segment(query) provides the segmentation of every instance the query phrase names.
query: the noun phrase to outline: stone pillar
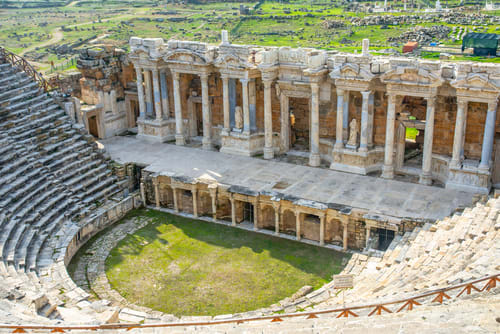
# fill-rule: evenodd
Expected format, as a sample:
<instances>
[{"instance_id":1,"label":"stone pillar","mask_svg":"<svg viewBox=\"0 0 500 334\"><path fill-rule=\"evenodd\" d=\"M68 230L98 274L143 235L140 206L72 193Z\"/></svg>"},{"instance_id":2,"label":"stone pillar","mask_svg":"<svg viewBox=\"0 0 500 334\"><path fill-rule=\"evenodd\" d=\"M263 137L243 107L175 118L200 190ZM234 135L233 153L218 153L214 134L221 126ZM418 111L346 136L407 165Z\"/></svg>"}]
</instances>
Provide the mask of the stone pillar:
<instances>
[{"instance_id":1,"label":"stone pillar","mask_svg":"<svg viewBox=\"0 0 500 334\"><path fill-rule=\"evenodd\" d=\"M230 114L229 93L229 78L225 76L222 77L223 85L223 109L224 127L222 131L223 136L224 135L228 135L230 132Z\"/></svg>"},{"instance_id":2,"label":"stone pillar","mask_svg":"<svg viewBox=\"0 0 500 334\"><path fill-rule=\"evenodd\" d=\"M369 52L369 39L363 39L362 42L362 56L366 57L370 55ZM406 2L405 5L406 7Z\"/></svg>"},{"instance_id":3,"label":"stone pillar","mask_svg":"<svg viewBox=\"0 0 500 334\"><path fill-rule=\"evenodd\" d=\"M223 45L227 45L231 44L229 42L228 31L226 30L222 30L221 33L221 44Z\"/></svg>"},{"instance_id":4,"label":"stone pillar","mask_svg":"<svg viewBox=\"0 0 500 334\"><path fill-rule=\"evenodd\" d=\"M243 133L247 135L251 134L250 133L250 120L249 99L249 91L248 86L249 80L247 79L240 79L240 80L242 87L242 94L243 114L244 120Z\"/></svg>"},{"instance_id":5,"label":"stone pillar","mask_svg":"<svg viewBox=\"0 0 500 334\"><path fill-rule=\"evenodd\" d=\"M194 185L191 190L192 194L193 208L193 213L194 217L198 217L198 199L197 201L198 195L198 190Z\"/></svg>"},{"instance_id":6,"label":"stone pillar","mask_svg":"<svg viewBox=\"0 0 500 334\"><path fill-rule=\"evenodd\" d=\"M347 251L348 247L348 227L349 217L347 216L342 216L343 230L343 250L346 251Z\"/></svg>"},{"instance_id":7,"label":"stone pillar","mask_svg":"<svg viewBox=\"0 0 500 334\"><path fill-rule=\"evenodd\" d=\"M271 89L272 81L270 80L263 81L264 87L264 120L265 140L264 155L264 159L271 159L274 157L273 142L272 116L272 102Z\"/></svg>"},{"instance_id":8,"label":"stone pillar","mask_svg":"<svg viewBox=\"0 0 500 334\"><path fill-rule=\"evenodd\" d=\"M152 70L153 78L154 101L154 106L156 118L157 122L162 120L162 103L160 89L160 84L159 73L157 69L153 69L155 70Z\"/></svg>"},{"instance_id":9,"label":"stone pillar","mask_svg":"<svg viewBox=\"0 0 500 334\"><path fill-rule=\"evenodd\" d=\"M435 96L426 98L427 102L426 119L424 138L423 158L422 167L422 173L419 182L425 185L432 185L432 160L433 138L434 125L435 105Z\"/></svg>"},{"instance_id":10,"label":"stone pillar","mask_svg":"<svg viewBox=\"0 0 500 334\"><path fill-rule=\"evenodd\" d=\"M336 129L336 142L334 148L337 150L341 149L344 147L343 138L343 109L344 101L343 103L344 95L344 91L341 89L337 89L337 108Z\"/></svg>"},{"instance_id":11,"label":"stone pillar","mask_svg":"<svg viewBox=\"0 0 500 334\"><path fill-rule=\"evenodd\" d=\"M497 108L497 102L488 102L488 107L487 116L484 128L484 132L482 148L481 157L481 161L479 165L479 169L486 172L489 170L490 165L490 161L492 157L493 146L495 133L496 114Z\"/></svg>"},{"instance_id":12,"label":"stone pillar","mask_svg":"<svg viewBox=\"0 0 500 334\"><path fill-rule=\"evenodd\" d=\"M370 236L370 226L366 226L368 225L364 226L366 227L366 237L365 248L368 249Z\"/></svg>"},{"instance_id":13,"label":"stone pillar","mask_svg":"<svg viewBox=\"0 0 500 334\"><path fill-rule=\"evenodd\" d=\"M254 133L257 129L256 124L256 85L255 79L251 79L250 78L248 87L249 95L249 107L250 131Z\"/></svg>"},{"instance_id":14,"label":"stone pillar","mask_svg":"<svg viewBox=\"0 0 500 334\"><path fill-rule=\"evenodd\" d=\"M253 215L254 217L253 226L254 224L253 228L255 231L258 230L258 226L259 210L259 202L257 198L253 204L254 206L254 211Z\"/></svg>"},{"instance_id":15,"label":"stone pillar","mask_svg":"<svg viewBox=\"0 0 500 334\"><path fill-rule=\"evenodd\" d=\"M181 104L180 79L180 74L177 72L173 72L172 75L173 79L174 97L175 117L176 125L176 136L175 134L176 141L176 145L185 145L185 141L183 127L183 122Z\"/></svg>"},{"instance_id":16,"label":"stone pillar","mask_svg":"<svg viewBox=\"0 0 500 334\"><path fill-rule=\"evenodd\" d=\"M174 208L175 212L179 213L178 197L177 194L177 188L173 187L172 188L173 197L174 203Z\"/></svg>"},{"instance_id":17,"label":"stone pillar","mask_svg":"<svg viewBox=\"0 0 500 334\"><path fill-rule=\"evenodd\" d=\"M395 121L396 99L396 95L390 94L388 97L388 107L386 125L385 148L384 166L383 167L382 177L385 178L392 179L394 176L394 168L393 159L394 143Z\"/></svg>"},{"instance_id":18,"label":"stone pillar","mask_svg":"<svg viewBox=\"0 0 500 334\"><path fill-rule=\"evenodd\" d=\"M138 98L140 114L140 118L145 118L146 108L144 92L143 81L142 68L138 67L135 67L136 73L137 86Z\"/></svg>"},{"instance_id":19,"label":"stone pillar","mask_svg":"<svg viewBox=\"0 0 500 334\"><path fill-rule=\"evenodd\" d=\"M281 119L281 144L283 152L289 151L290 146L290 128L289 105L289 99L286 95L282 94L280 96Z\"/></svg>"},{"instance_id":20,"label":"stone pillar","mask_svg":"<svg viewBox=\"0 0 500 334\"><path fill-rule=\"evenodd\" d=\"M159 182L158 178L154 178L153 181L154 188L155 194L155 200L156 208L160 209L160 197Z\"/></svg>"},{"instance_id":21,"label":"stone pillar","mask_svg":"<svg viewBox=\"0 0 500 334\"><path fill-rule=\"evenodd\" d=\"M212 216L214 221L218 220L217 219L217 187L212 185L209 186L210 197L211 195L212 212Z\"/></svg>"},{"instance_id":22,"label":"stone pillar","mask_svg":"<svg viewBox=\"0 0 500 334\"><path fill-rule=\"evenodd\" d=\"M369 101L371 93L370 91L361 91L362 97L362 104L361 121L361 125L360 144L359 151L363 152L367 152L368 148L368 137L370 133L369 127L374 125L373 124L369 125L370 120L369 111Z\"/></svg>"},{"instance_id":23,"label":"stone pillar","mask_svg":"<svg viewBox=\"0 0 500 334\"><path fill-rule=\"evenodd\" d=\"M167 71L163 70L160 73L160 85L163 114L164 119L169 119L170 115L169 105L168 94L168 89L166 76L166 72Z\"/></svg>"},{"instance_id":24,"label":"stone pillar","mask_svg":"<svg viewBox=\"0 0 500 334\"><path fill-rule=\"evenodd\" d=\"M350 97L350 93L348 90L344 90L344 94L343 103L344 101L343 108L343 134L345 139L348 140L349 120L349 107Z\"/></svg>"},{"instance_id":25,"label":"stone pillar","mask_svg":"<svg viewBox=\"0 0 500 334\"><path fill-rule=\"evenodd\" d=\"M468 101L459 98L457 102L457 111L455 127L454 136L453 149L452 158L450 164L451 168L461 168L461 159L465 134L465 127L467 112Z\"/></svg>"},{"instance_id":26,"label":"stone pillar","mask_svg":"<svg viewBox=\"0 0 500 334\"><path fill-rule=\"evenodd\" d=\"M202 103L203 125L203 138L202 143L204 149L210 150L213 148L212 143L212 138L211 134L212 128L211 116L209 99L208 78L208 74L200 74L202 90Z\"/></svg>"},{"instance_id":27,"label":"stone pillar","mask_svg":"<svg viewBox=\"0 0 500 334\"><path fill-rule=\"evenodd\" d=\"M321 214L323 215L320 215L320 230L319 243L322 247L324 245L324 241L325 223L325 214Z\"/></svg>"},{"instance_id":28,"label":"stone pillar","mask_svg":"<svg viewBox=\"0 0 500 334\"><path fill-rule=\"evenodd\" d=\"M316 167L320 165L319 140L319 83L311 83L311 114L310 121L311 119L310 132L310 150L309 165Z\"/></svg>"},{"instance_id":29,"label":"stone pillar","mask_svg":"<svg viewBox=\"0 0 500 334\"><path fill-rule=\"evenodd\" d=\"M367 136L368 140L367 145L370 150L373 146L373 137L374 117L374 94L372 93L369 98L368 107L368 132Z\"/></svg>"},{"instance_id":30,"label":"stone pillar","mask_svg":"<svg viewBox=\"0 0 500 334\"><path fill-rule=\"evenodd\" d=\"M274 234L277 235L279 234L279 229L280 211L280 207L279 203L274 204L273 202L273 206L275 211L275 230Z\"/></svg>"},{"instance_id":31,"label":"stone pillar","mask_svg":"<svg viewBox=\"0 0 500 334\"><path fill-rule=\"evenodd\" d=\"M151 71L149 70L144 70L144 76L146 93L146 116L152 115L153 113L153 99L152 95L151 78Z\"/></svg>"},{"instance_id":32,"label":"stone pillar","mask_svg":"<svg viewBox=\"0 0 500 334\"><path fill-rule=\"evenodd\" d=\"M232 226L236 226L236 213L235 200L232 194L230 198L231 206L231 212L232 222Z\"/></svg>"},{"instance_id":33,"label":"stone pillar","mask_svg":"<svg viewBox=\"0 0 500 334\"><path fill-rule=\"evenodd\" d=\"M145 189L145 185L144 182L141 182L140 185L140 189L141 199L142 201L144 206L148 205L147 204L146 199Z\"/></svg>"},{"instance_id":34,"label":"stone pillar","mask_svg":"<svg viewBox=\"0 0 500 334\"><path fill-rule=\"evenodd\" d=\"M301 223L300 219L301 213L297 211L296 212L296 240L300 241L301 239Z\"/></svg>"}]
</instances>

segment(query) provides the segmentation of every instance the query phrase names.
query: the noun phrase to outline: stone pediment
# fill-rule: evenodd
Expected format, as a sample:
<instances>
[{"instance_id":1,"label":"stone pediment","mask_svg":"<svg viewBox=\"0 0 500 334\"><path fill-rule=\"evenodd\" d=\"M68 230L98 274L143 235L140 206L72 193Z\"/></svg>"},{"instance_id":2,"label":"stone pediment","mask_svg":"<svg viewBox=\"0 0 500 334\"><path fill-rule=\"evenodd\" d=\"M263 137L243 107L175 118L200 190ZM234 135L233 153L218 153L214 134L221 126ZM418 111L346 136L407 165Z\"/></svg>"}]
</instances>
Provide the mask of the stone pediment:
<instances>
[{"instance_id":1,"label":"stone pediment","mask_svg":"<svg viewBox=\"0 0 500 334\"><path fill-rule=\"evenodd\" d=\"M207 61L204 55L201 54L192 50L186 49L175 49L175 50L168 52L163 58L165 62L170 63L190 64L201 65L207 65Z\"/></svg>"},{"instance_id":2,"label":"stone pediment","mask_svg":"<svg viewBox=\"0 0 500 334\"><path fill-rule=\"evenodd\" d=\"M424 69L420 69L413 67L399 67L386 73L381 76L381 81L386 84L410 85L417 86L436 87L442 84L443 82L440 71L436 73L431 72Z\"/></svg>"},{"instance_id":3,"label":"stone pediment","mask_svg":"<svg viewBox=\"0 0 500 334\"><path fill-rule=\"evenodd\" d=\"M353 80L360 81L371 81L375 76L369 71L363 69L357 64L346 63L342 66L335 69L330 73L330 77L333 79Z\"/></svg>"},{"instance_id":4,"label":"stone pediment","mask_svg":"<svg viewBox=\"0 0 500 334\"><path fill-rule=\"evenodd\" d=\"M483 73L471 73L465 76L458 76L457 79L452 82L451 85L456 88L463 89L476 89L476 90L500 92L500 87L491 80L489 80L488 75Z\"/></svg>"},{"instance_id":5,"label":"stone pediment","mask_svg":"<svg viewBox=\"0 0 500 334\"><path fill-rule=\"evenodd\" d=\"M221 55L214 61L214 65L219 68L221 68L233 70L243 70L254 67L253 64L250 63L244 59L234 54L223 54L225 55Z\"/></svg>"}]
</instances>

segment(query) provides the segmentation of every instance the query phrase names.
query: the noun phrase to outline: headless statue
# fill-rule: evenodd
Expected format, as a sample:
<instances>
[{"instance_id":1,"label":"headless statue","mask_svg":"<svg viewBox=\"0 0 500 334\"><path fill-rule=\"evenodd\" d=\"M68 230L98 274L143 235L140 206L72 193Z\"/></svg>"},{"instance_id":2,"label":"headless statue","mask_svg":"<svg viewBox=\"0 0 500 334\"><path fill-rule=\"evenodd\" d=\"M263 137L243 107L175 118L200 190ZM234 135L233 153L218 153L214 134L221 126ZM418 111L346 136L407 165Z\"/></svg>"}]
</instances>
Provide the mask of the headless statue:
<instances>
[{"instance_id":1,"label":"headless statue","mask_svg":"<svg viewBox=\"0 0 500 334\"><path fill-rule=\"evenodd\" d=\"M235 128L238 130L242 130L243 128L243 112L241 107L239 106L238 105L235 109Z\"/></svg>"},{"instance_id":2,"label":"headless statue","mask_svg":"<svg viewBox=\"0 0 500 334\"><path fill-rule=\"evenodd\" d=\"M353 147L357 147L357 141L358 129L357 120L354 118L353 118L349 126L349 138L347 144L349 146Z\"/></svg>"}]
</instances>

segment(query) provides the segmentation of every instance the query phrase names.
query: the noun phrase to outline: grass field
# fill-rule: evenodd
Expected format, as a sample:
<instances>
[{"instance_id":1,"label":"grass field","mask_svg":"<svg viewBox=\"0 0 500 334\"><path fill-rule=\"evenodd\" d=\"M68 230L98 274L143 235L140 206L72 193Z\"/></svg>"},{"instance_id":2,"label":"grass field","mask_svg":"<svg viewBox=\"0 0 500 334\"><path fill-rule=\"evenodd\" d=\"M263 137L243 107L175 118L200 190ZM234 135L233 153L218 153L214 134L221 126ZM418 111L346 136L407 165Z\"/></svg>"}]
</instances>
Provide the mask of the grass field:
<instances>
[{"instance_id":1,"label":"grass field","mask_svg":"<svg viewBox=\"0 0 500 334\"><path fill-rule=\"evenodd\" d=\"M131 302L175 315L210 315L243 312L269 306L293 294L304 285L310 285L317 289L330 280L332 275L342 271L342 259L347 259L349 255L317 247L206 222L189 219L151 210L134 211L134 215L144 215L153 219L150 224L119 242L106 261L106 272L112 286Z\"/></svg>"}]
</instances>

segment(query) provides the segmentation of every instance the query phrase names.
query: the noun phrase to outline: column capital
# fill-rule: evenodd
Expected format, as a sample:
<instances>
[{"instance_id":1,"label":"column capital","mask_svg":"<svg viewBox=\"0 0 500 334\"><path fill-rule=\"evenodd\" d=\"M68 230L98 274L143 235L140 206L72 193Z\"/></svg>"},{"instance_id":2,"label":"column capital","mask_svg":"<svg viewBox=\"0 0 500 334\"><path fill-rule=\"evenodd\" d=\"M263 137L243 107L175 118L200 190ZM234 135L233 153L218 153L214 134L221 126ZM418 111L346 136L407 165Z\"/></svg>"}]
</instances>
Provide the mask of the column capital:
<instances>
[{"instance_id":1,"label":"column capital","mask_svg":"<svg viewBox=\"0 0 500 334\"><path fill-rule=\"evenodd\" d=\"M152 68L151 70L152 72L155 76L158 75L159 71L157 68Z\"/></svg>"},{"instance_id":2,"label":"column capital","mask_svg":"<svg viewBox=\"0 0 500 334\"><path fill-rule=\"evenodd\" d=\"M369 99L369 98L372 93L371 91L362 91L360 92L361 94L363 99Z\"/></svg>"},{"instance_id":3,"label":"column capital","mask_svg":"<svg viewBox=\"0 0 500 334\"><path fill-rule=\"evenodd\" d=\"M488 112L496 111L498 107L498 103L495 99L495 101L492 101L488 102Z\"/></svg>"},{"instance_id":4,"label":"column capital","mask_svg":"<svg viewBox=\"0 0 500 334\"><path fill-rule=\"evenodd\" d=\"M267 79L262 81L264 86L264 88L271 88L272 84L274 80L270 79Z\"/></svg>"},{"instance_id":5,"label":"column capital","mask_svg":"<svg viewBox=\"0 0 500 334\"><path fill-rule=\"evenodd\" d=\"M310 82L310 85L312 89L319 89L319 82Z\"/></svg>"},{"instance_id":6,"label":"column capital","mask_svg":"<svg viewBox=\"0 0 500 334\"><path fill-rule=\"evenodd\" d=\"M460 109L460 107L465 109L465 108L467 105L469 101L467 99L459 97L457 97L457 107L459 107Z\"/></svg>"},{"instance_id":7,"label":"column capital","mask_svg":"<svg viewBox=\"0 0 500 334\"><path fill-rule=\"evenodd\" d=\"M340 88L337 88L336 90L337 96L343 96L345 92L345 90Z\"/></svg>"},{"instance_id":8,"label":"column capital","mask_svg":"<svg viewBox=\"0 0 500 334\"><path fill-rule=\"evenodd\" d=\"M201 80L203 81L207 81L209 77L210 73L200 73L199 75Z\"/></svg>"},{"instance_id":9,"label":"column capital","mask_svg":"<svg viewBox=\"0 0 500 334\"><path fill-rule=\"evenodd\" d=\"M242 83L240 84L247 85L248 85L249 81L249 79L245 78L241 78L238 80Z\"/></svg>"},{"instance_id":10,"label":"column capital","mask_svg":"<svg viewBox=\"0 0 500 334\"><path fill-rule=\"evenodd\" d=\"M174 80L179 80L180 78L180 73L176 71L172 71L171 74L172 72L172 76Z\"/></svg>"},{"instance_id":11,"label":"column capital","mask_svg":"<svg viewBox=\"0 0 500 334\"><path fill-rule=\"evenodd\" d=\"M432 95L434 96L425 97L425 98L427 102L427 106L434 105L436 101L436 96Z\"/></svg>"},{"instance_id":12,"label":"column capital","mask_svg":"<svg viewBox=\"0 0 500 334\"><path fill-rule=\"evenodd\" d=\"M221 75L221 78L224 83L228 82L230 78L228 75Z\"/></svg>"},{"instance_id":13,"label":"column capital","mask_svg":"<svg viewBox=\"0 0 500 334\"><path fill-rule=\"evenodd\" d=\"M396 100L398 95L395 93L388 93L385 95L387 95L389 102L393 103L394 105L396 102Z\"/></svg>"}]
</instances>

